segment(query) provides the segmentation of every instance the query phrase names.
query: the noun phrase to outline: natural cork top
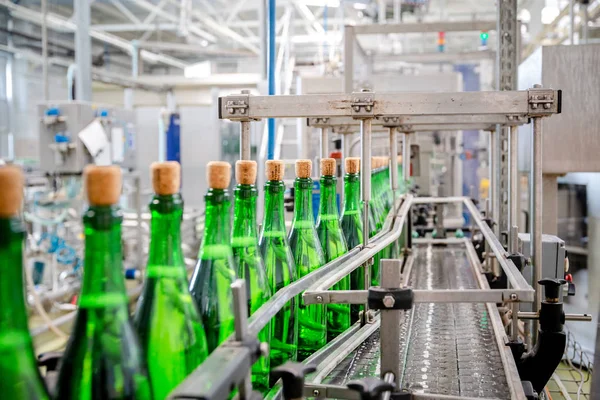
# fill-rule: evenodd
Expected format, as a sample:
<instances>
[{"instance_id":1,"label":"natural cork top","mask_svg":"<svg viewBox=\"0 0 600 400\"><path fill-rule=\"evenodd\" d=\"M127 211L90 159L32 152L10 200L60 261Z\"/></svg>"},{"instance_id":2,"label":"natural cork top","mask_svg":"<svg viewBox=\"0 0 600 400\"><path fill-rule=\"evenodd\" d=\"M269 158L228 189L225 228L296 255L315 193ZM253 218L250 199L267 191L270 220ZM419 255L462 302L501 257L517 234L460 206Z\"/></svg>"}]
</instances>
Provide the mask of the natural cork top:
<instances>
[{"instance_id":1,"label":"natural cork top","mask_svg":"<svg viewBox=\"0 0 600 400\"><path fill-rule=\"evenodd\" d=\"M238 184L248 185L252 185L256 183L257 167L257 162L250 160L238 160L235 166L235 170L236 180Z\"/></svg>"},{"instance_id":2,"label":"natural cork top","mask_svg":"<svg viewBox=\"0 0 600 400\"><path fill-rule=\"evenodd\" d=\"M227 189L229 186L231 178L231 166L229 163L222 161L212 161L207 164L207 176L208 186L213 189Z\"/></svg>"},{"instance_id":3,"label":"natural cork top","mask_svg":"<svg viewBox=\"0 0 600 400\"><path fill-rule=\"evenodd\" d=\"M0 167L0 217L6 218L15 216L21 207L23 196L23 185L24 177L21 168L13 165Z\"/></svg>"},{"instance_id":4,"label":"natural cork top","mask_svg":"<svg viewBox=\"0 0 600 400\"><path fill-rule=\"evenodd\" d=\"M333 158L325 158L320 160L320 171L322 176L333 176L335 175L336 167L336 160Z\"/></svg>"},{"instance_id":5,"label":"natural cork top","mask_svg":"<svg viewBox=\"0 0 600 400\"><path fill-rule=\"evenodd\" d=\"M397 160L398 164L402 164L402 155L398 155L397 158Z\"/></svg>"},{"instance_id":6,"label":"natural cork top","mask_svg":"<svg viewBox=\"0 0 600 400\"><path fill-rule=\"evenodd\" d=\"M279 160L267 160L266 163L266 177L268 181L279 181L283 180L284 172L284 165L283 161Z\"/></svg>"},{"instance_id":7,"label":"natural cork top","mask_svg":"<svg viewBox=\"0 0 600 400\"><path fill-rule=\"evenodd\" d=\"M118 203L121 194L122 180L122 173L120 167L113 165L105 166L87 165L84 170L84 176L88 201L91 206L110 206Z\"/></svg>"},{"instance_id":8,"label":"natural cork top","mask_svg":"<svg viewBox=\"0 0 600 400\"><path fill-rule=\"evenodd\" d=\"M299 178L309 178L311 177L312 169L312 161L307 159L301 159L296 161L295 165L296 175Z\"/></svg>"},{"instance_id":9,"label":"natural cork top","mask_svg":"<svg viewBox=\"0 0 600 400\"><path fill-rule=\"evenodd\" d=\"M151 164L150 168L153 187L156 194L161 195L172 195L178 193L180 189L181 177L181 168L179 163L175 161L170 161L166 162L156 162Z\"/></svg>"},{"instance_id":10,"label":"natural cork top","mask_svg":"<svg viewBox=\"0 0 600 400\"><path fill-rule=\"evenodd\" d=\"M374 170L379 168L379 162L378 157L372 157L371 160L371 169L373 169Z\"/></svg>"},{"instance_id":11,"label":"natural cork top","mask_svg":"<svg viewBox=\"0 0 600 400\"><path fill-rule=\"evenodd\" d=\"M359 173L360 169L360 158L356 157L347 157L345 160L345 169L346 173L355 174Z\"/></svg>"}]
</instances>

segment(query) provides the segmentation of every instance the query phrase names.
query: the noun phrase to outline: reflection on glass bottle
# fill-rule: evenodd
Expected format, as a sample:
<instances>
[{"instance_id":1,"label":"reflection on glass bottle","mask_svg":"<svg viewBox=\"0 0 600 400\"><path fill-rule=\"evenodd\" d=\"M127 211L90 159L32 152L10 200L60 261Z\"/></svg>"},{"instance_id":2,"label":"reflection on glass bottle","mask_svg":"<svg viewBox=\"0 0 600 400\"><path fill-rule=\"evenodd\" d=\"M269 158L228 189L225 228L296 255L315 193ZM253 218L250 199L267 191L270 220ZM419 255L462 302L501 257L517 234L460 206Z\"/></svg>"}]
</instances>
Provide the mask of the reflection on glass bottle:
<instances>
[{"instance_id":1,"label":"reflection on glass bottle","mask_svg":"<svg viewBox=\"0 0 600 400\"><path fill-rule=\"evenodd\" d=\"M296 268L287 238L284 214L284 198L285 186L283 182L284 166L283 162L278 160L268 160L266 164L265 204L262 228L259 239L259 246L265 265L267 278L272 295L296 280L297 276ZM295 297L287 303L277 314L272 321L271 327L270 356L270 368L272 369L289 361L295 361L297 357L298 331L298 304Z\"/></svg>"},{"instance_id":2,"label":"reflection on glass bottle","mask_svg":"<svg viewBox=\"0 0 600 400\"><path fill-rule=\"evenodd\" d=\"M322 248L316 230L313 218L312 203L312 194L313 182L311 178L312 164L311 160L296 160L296 173L297 177L294 183L294 217L289 237L290 245L298 271L298 277L300 278L318 269L325 263ZM326 329L327 319L325 305L312 305L306 306L301 303L299 317L299 333L298 360L302 361L324 346L327 338Z\"/></svg>"},{"instance_id":3,"label":"reflection on glass bottle","mask_svg":"<svg viewBox=\"0 0 600 400\"><path fill-rule=\"evenodd\" d=\"M317 220L317 231L326 263L331 261L346 253L348 249L346 243L340 224L336 200L336 192L337 178L335 177L336 167L336 160L332 158L321 159L320 198L319 212ZM330 341L350 327L350 305L344 304L329 304L327 307L327 340ZM339 282L332 287L332 290L350 290L350 276L346 276Z\"/></svg>"},{"instance_id":4,"label":"reflection on glass bottle","mask_svg":"<svg viewBox=\"0 0 600 400\"><path fill-rule=\"evenodd\" d=\"M271 291L268 282L265 268L258 244L256 216L256 200L258 196L258 192L255 186L256 176L256 162L247 160L236 161L236 180L238 184L234 191L234 210L233 229L231 243L238 277L246 280L246 284L248 304L248 316L260 308L271 296ZM269 389L269 357L262 357L252 366L252 380L253 388L264 393ZM268 324L259 334L259 341L269 343L272 324Z\"/></svg>"},{"instance_id":5,"label":"reflection on glass bottle","mask_svg":"<svg viewBox=\"0 0 600 400\"><path fill-rule=\"evenodd\" d=\"M56 399L152 399L150 383L146 373L142 351L138 343L129 315L128 299L126 294L122 261L121 232L122 215L116 206L121 192L121 169L115 166L87 166L85 171L87 195L90 205L83 218L85 237L85 255L83 280L78 309L72 333L63 358L57 381Z\"/></svg>"},{"instance_id":6,"label":"reflection on glass bottle","mask_svg":"<svg viewBox=\"0 0 600 400\"><path fill-rule=\"evenodd\" d=\"M18 216L22 201L24 176L20 168L13 166L2 166L0 170L0 186L2 193L0 197L0 389L1 397L8 399L47 400L49 397L39 372L28 327L28 317L25 304L23 273L23 247L25 235L25 229Z\"/></svg>"},{"instance_id":7,"label":"reflection on glass bottle","mask_svg":"<svg viewBox=\"0 0 600 400\"><path fill-rule=\"evenodd\" d=\"M230 197L227 189L229 185L231 176L231 165L225 162L208 162L207 171L209 189L205 197L206 206L205 219L205 227L196 267L189 285L191 294L200 312L205 329L209 353L230 336L234 330L234 320L231 285L236 279L232 250L230 243L231 238Z\"/></svg>"},{"instance_id":8,"label":"reflection on glass bottle","mask_svg":"<svg viewBox=\"0 0 600 400\"><path fill-rule=\"evenodd\" d=\"M345 161L345 168L346 174L344 178L344 201L342 215L340 219L341 227L349 250L363 244L363 230L362 209L360 201L360 158L347 157ZM364 279L364 267L360 266L350 274L350 290L365 290ZM357 321L360 311L363 307L360 305L351 305L351 322Z\"/></svg>"},{"instance_id":9,"label":"reflection on glass bottle","mask_svg":"<svg viewBox=\"0 0 600 400\"><path fill-rule=\"evenodd\" d=\"M180 165L176 161L151 164L152 180L155 194L149 206L151 213L151 228L148 260L144 285L134 318L134 321L140 342L146 358L155 399L163 399L197 367L207 356L207 343L200 315L188 290L187 274L181 246L181 222L183 214L183 201L179 193L180 183Z\"/></svg>"}]
</instances>

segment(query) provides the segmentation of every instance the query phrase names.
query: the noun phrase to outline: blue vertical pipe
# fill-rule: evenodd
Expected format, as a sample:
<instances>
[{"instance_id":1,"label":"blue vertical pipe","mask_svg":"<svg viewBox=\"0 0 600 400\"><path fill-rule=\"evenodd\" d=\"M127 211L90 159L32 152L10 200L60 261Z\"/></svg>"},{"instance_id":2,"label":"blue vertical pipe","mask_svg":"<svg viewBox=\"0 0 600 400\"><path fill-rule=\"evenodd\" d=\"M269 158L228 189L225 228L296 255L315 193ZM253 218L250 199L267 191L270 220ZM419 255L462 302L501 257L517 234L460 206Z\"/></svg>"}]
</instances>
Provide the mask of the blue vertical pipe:
<instances>
[{"instance_id":1,"label":"blue vertical pipe","mask_svg":"<svg viewBox=\"0 0 600 400\"><path fill-rule=\"evenodd\" d=\"M275 77L276 55L276 0L269 0L268 7L268 87L269 95L275 95ZM268 132L267 155L267 159L271 160L274 159L275 145L275 120L272 118L268 120Z\"/></svg>"}]
</instances>

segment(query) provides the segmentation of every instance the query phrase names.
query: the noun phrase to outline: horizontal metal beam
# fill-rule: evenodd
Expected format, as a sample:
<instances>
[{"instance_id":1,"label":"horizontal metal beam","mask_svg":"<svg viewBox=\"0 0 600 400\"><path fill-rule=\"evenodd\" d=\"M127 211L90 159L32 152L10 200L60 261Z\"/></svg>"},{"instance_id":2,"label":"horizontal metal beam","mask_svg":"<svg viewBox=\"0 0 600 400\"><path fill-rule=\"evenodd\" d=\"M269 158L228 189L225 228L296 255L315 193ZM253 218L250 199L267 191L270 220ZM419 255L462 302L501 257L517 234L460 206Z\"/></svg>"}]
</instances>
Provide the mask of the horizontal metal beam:
<instances>
[{"instance_id":1,"label":"horizontal metal beam","mask_svg":"<svg viewBox=\"0 0 600 400\"><path fill-rule=\"evenodd\" d=\"M219 48L209 48L199 45L183 43L164 42L146 41L137 42L139 47L154 50L162 50L192 53L198 55L208 55L231 56L255 56L255 54L246 50L227 49Z\"/></svg>"},{"instance_id":2,"label":"horizontal metal beam","mask_svg":"<svg viewBox=\"0 0 600 400\"><path fill-rule=\"evenodd\" d=\"M435 22L407 23L393 24L373 24L357 25L353 26L355 34L383 34L406 33L446 32L477 31L487 31L496 30L497 23L494 19L489 21L465 21L443 22L445 21Z\"/></svg>"},{"instance_id":3,"label":"horizontal metal beam","mask_svg":"<svg viewBox=\"0 0 600 400\"><path fill-rule=\"evenodd\" d=\"M486 50L484 51L461 52L455 53L440 52L432 53L410 53L374 55L374 61L379 62L391 62L395 61L399 62L418 63L450 63L474 61L478 61L487 59L494 60L496 57L496 51Z\"/></svg>"},{"instance_id":4,"label":"horizontal metal beam","mask_svg":"<svg viewBox=\"0 0 600 400\"><path fill-rule=\"evenodd\" d=\"M157 23L153 24L135 23L125 23L123 24L96 24L91 26L91 28L99 30L106 32L127 32L150 31L177 31L179 28L178 24L172 23Z\"/></svg>"},{"instance_id":5,"label":"horizontal metal beam","mask_svg":"<svg viewBox=\"0 0 600 400\"><path fill-rule=\"evenodd\" d=\"M468 130L464 126L481 125L485 126L496 125L514 126L528 124L530 119L522 117L490 114L489 114L483 114L479 115L453 115L431 116L401 116L388 118L380 117L373 118L372 126L390 126L411 131L419 129L418 125L443 125L448 127L443 130ZM314 118L307 118L307 126L318 128L331 128L347 126L360 126L360 121L351 117L332 117L322 118L316 117ZM415 201L420 200L417 197Z\"/></svg>"},{"instance_id":6,"label":"horizontal metal beam","mask_svg":"<svg viewBox=\"0 0 600 400\"><path fill-rule=\"evenodd\" d=\"M474 115L491 114L509 116L527 116L541 111L546 115L558 112L559 92L554 90L546 90L551 99L547 100L549 108L530 109L530 101L536 88L524 91L455 92L437 93L367 93L278 96L246 96L234 95L220 98L220 119L244 119L322 117L341 117L370 118L388 116L430 116L463 115L469 118ZM371 103L364 103L365 97L372 99Z\"/></svg>"}]
</instances>

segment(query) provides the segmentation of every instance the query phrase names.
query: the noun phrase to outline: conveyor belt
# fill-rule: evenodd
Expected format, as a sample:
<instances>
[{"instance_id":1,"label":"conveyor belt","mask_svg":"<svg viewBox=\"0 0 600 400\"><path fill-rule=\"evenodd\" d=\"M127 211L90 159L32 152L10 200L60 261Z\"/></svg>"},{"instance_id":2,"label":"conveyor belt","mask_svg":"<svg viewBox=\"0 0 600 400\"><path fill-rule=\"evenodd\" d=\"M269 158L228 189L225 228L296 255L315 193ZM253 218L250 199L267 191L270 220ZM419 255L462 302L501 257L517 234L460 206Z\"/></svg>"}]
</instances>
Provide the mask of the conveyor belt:
<instances>
[{"instance_id":1,"label":"conveyor belt","mask_svg":"<svg viewBox=\"0 0 600 400\"><path fill-rule=\"evenodd\" d=\"M469 397L509 399L510 395L503 366L485 304L460 304L420 303L407 313L400 333L404 339L402 352L406 354L406 362L400 367L404 372L402 380L404 387L420 393L445 394ZM443 247L436 247L429 245L417 245L413 247L415 258L409 285L419 289L477 289L477 283L472 271L464 244L454 244ZM380 374L380 360L379 331L376 331L329 374L324 383L342 385L351 380ZM410 346L406 347L406 338L410 334Z\"/></svg>"}]
</instances>

